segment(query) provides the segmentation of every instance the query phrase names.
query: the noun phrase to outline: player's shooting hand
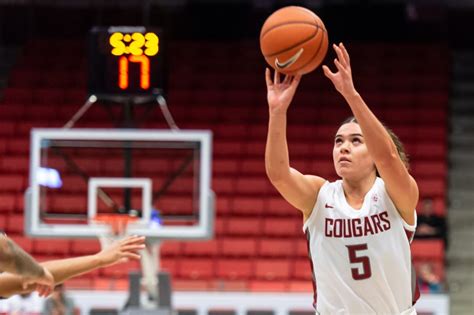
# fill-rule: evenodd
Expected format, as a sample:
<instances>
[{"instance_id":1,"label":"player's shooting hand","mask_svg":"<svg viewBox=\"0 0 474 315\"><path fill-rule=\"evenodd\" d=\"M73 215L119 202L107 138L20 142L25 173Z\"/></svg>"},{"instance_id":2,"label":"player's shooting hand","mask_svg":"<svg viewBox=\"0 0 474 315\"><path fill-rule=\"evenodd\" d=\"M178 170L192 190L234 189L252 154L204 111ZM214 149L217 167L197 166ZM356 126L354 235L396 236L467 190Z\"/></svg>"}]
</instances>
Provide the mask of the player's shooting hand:
<instances>
[{"instance_id":1,"label":"player's shooting hand","mask_svg":"<svg viewBox=\"0 0 474 315\"><path fill-rule=\"evenodd\" d=\"M29 286L34 285L35 289L38 293L40 297L45 297L49 296L52 291L53 291L55 284L54 278L51 273L47 269L43 267L43 274L37 277L25 277L23 281L23 289L27 289Z\"/></svg>"},{"instance_id":2,"label":"player's shooting hand","mask_svg":"<svg viewBox=\"0 0 474 315\"><path fill-rule=\"evenodd\" d=\"M270 113L280 113L285 114L293 98L297 88L301 79L301 75L292 76L286 75L283 81L280 83L280 73L276 71L275 72L273 81L271 78L270 69L266 68L266 74L265 72L267 91L267 99L269 106Z\"/></svg>"},{"instance_id":3,"label":"player's shooting hand","mask_svg":"<svg viewBox=\"0 0 474 315\"><path fill-rule=\"evenodd\" d=\"M131 259L139 260L142 257L137 253L141 250L145 248L145 237L141 236L128 236L124 238L115 242L97 254L97 256L99 259L101 267L108 266L118 263L125 262Z\"/></svg>"},{"instance_id":4,"label":"player's shooting hand","mask_svg":"<svg viewBox=\"0 0 474 315\"><path fill-rule=\"evenodd\" d=\"M354 87L351 70L350 62L350 58L348 53L346 49L342 43L338 45L333 44L333 47L338 57L333 60L338 71L334 73L330 70L328 66L324 65L323 68L324 74L331 80L338 92L340 92L346 99L357 93Z\"/></svg>"}]
</instances>

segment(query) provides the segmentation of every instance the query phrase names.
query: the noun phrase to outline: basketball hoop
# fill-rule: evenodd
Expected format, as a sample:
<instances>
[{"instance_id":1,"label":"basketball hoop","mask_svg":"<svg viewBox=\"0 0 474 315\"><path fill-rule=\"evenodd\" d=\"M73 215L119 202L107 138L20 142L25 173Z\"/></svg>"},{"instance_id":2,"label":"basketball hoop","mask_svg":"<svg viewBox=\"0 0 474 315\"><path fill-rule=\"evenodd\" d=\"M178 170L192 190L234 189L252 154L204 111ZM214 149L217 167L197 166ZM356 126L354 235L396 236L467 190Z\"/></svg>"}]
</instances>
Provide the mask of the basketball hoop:
<instances>
[{"instance_id":1,"label":"basketball hoop","mask_svg":"<svg viewBox=\"0 0 474 315\"><path fill-rule=\"evenodd\" d=\"M115 214L108 213L106 214L98 214L91 219L95 224L106 225L110 226L110 230L103 235L99 235L99 238L102 248L108 247L112 242L125 236L126 231L129 224L139 220L139 218L137 217L130 216L126 214Z\"/></svg>"}]
</instances>

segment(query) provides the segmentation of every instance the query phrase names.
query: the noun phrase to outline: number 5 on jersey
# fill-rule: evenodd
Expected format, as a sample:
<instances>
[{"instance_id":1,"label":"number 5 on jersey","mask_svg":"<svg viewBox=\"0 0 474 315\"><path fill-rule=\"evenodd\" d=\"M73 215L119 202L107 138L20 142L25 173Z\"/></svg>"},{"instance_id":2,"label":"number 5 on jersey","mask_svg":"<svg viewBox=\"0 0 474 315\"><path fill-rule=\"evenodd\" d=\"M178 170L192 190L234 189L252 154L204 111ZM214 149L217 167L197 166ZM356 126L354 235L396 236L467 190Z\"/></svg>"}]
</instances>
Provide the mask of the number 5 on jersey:
<instances>
[{"instance_id":1,"label":"number 5 on jersey","mask_svg":"<svg viewBox=\"0 0 474 315\"><path fill-rule=\"evenodd\" d=\"M362 264L362 272L360 272L359 267L351 268L352 276L354 280L361 280L366 279L371 277L371 270L370 261L368 256L358 255L357 254L358 251L367 250L368 248L366 243L361 244L353 245L346 245L347 249L348 247L349 260L351 264Z\"/></svg>"}]
</instances>

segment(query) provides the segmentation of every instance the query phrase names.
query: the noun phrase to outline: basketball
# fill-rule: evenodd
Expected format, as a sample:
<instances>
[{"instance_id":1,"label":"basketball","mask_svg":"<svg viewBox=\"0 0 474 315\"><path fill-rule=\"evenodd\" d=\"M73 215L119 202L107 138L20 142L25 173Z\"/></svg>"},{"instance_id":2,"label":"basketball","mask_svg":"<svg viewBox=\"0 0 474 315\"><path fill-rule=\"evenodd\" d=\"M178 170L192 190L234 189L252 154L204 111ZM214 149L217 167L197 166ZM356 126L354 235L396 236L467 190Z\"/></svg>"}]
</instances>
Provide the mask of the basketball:
<instances>
[{"instance_id":1,"label":"basketball","mask_svg":"<svg viewBox=\"0 0 474 315\"><path fill-rule=\"evenodd\" d=\"M328 47L328 38L326 29L321 19L313 12L305 8L297 6L288 6L278 10L268 17L263 26L260 33L260 46L262 53L268 64L276 70L282 73L291 75L302 74L306 74L316 69L322 62L326 54Z\"/></svg>"}]
</instances>

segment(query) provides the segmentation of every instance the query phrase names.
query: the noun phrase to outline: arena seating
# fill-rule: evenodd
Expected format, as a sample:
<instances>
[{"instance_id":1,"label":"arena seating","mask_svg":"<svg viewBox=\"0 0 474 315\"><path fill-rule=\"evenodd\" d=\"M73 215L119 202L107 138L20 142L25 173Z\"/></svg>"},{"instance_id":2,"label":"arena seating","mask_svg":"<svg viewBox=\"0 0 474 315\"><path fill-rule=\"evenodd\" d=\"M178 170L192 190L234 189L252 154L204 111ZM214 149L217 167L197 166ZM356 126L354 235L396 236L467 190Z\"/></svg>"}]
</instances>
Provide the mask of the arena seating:
<instances>
[{"instance_id":1,"label":"arena seating","mask_svg":"<svg viewBox=\"0 0 474 315\"><path fill-rule=\"evenodd\" d=\"M265 176L264 153L268 117L265 91L263 59L255 42L246 41L234 43L211 43L178 42L171 45L168 102L179 127L211 129L214 133L213 154L213 188L217 195L216 239L206 242L165 242L161 249L163 269L171 271L176 289L262 290L267 291L283 290L308 291L312 290L311 277L301 215L281 198ZM61 127L86 100L86 63L82 41L35 40L26 45L17 65L13 68L0 108L0 227L24 248L40 259L48 259L93 253L99 249L98 241L29 239L23 235L23 193L28 184L29 130L33 127ZM411 170L419 185L422 198L433 198L436 213L444 215L446 210L448 69L447 47L427 44L349 44L355 85L376 114L401 137L411 158ZM351 114L343 100L319 70L304 77L289 113L288 124L288 138L291 164L304 173L316 173L332 180L336 178L331 158L333 136L339 123ZM104 269L70 281L68 286L81 288L122 289L126 287L126 276L129 269L137 268L136 263L124 267ZM414 241L412 248L415 261L435 261L438 274L444 275L444 251L442 240ZM104 111L93 109L76 127L112 127L112 123ZM79 182L76 189L60 203L80 208L76 196L85 191ZM165 124L158 114L153 120L145 123L145 128L164 128ZM93 162L85 156L84 165L94 167L107 167ZM167 206L171 208L178 198L168 200ZM41 51L55 51L54 57L50 54L41 55ZM229 58L238 50L240 58ZM147 170L145 162L137 168ZM78 53L73 59L70 53Z\"/></svg>"}]
</instances>

